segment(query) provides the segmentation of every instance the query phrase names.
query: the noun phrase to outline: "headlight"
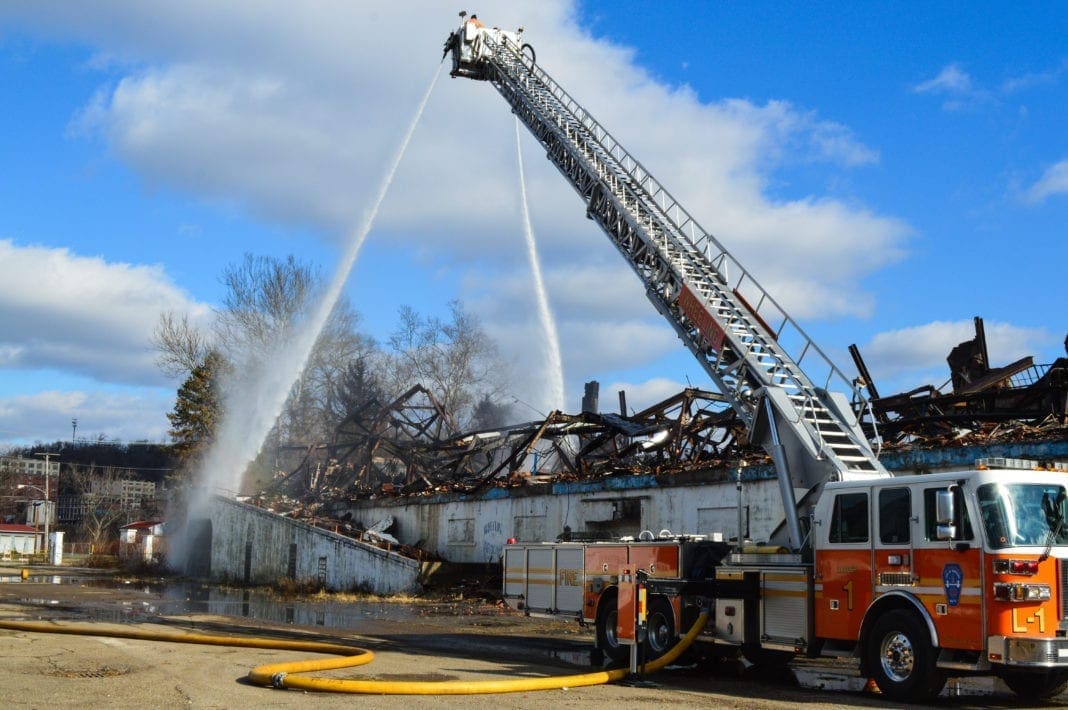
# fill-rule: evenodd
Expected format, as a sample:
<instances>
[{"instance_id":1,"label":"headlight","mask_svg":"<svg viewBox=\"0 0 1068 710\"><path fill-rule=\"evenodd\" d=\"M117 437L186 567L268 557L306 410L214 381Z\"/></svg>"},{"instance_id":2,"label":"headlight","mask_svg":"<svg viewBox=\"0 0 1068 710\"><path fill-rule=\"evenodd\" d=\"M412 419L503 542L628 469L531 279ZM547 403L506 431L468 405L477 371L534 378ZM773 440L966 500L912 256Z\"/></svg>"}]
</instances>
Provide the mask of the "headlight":
<instances>
[{"instance_id":1,"label":"headlight","mask_svg":"<svg viewBox=\"0 0 1068 710\"><path fill-rule=\"evenodd\" d=\"M1051 589L1049 585L1039 584L1025 584L1021 586L1023 595L1023 599L1029 601L1039 601L1051 599Z\"/></svg>"},{"instance_id":2,"label":"headlight","mask_svg":"<svg viewBox=\"0 0 1068 710\"><path fill-rule=\"evenodd\" d=\"M1019 602L1038 601L1043 601L1051 599L1051 589L1049 585L1040 584L996 583L994 587L994 599L1001 601Z\"/></svg>"}]
</instances>

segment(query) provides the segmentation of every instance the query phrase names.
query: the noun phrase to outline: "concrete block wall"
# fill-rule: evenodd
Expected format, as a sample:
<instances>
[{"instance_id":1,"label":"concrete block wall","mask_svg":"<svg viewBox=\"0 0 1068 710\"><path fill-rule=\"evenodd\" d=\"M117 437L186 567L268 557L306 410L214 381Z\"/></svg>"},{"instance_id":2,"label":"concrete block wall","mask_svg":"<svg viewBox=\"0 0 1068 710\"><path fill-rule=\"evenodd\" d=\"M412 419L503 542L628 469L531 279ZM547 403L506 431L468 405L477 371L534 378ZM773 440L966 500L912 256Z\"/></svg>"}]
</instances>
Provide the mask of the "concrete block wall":
<instances>
[{"instance_id":1,"label":"concrete block wall","mask_svg":"<svg viewBox=\"0 0 1068 710\"><path fill-rule=\"evenodd\" d=\"M254 584L270 584L285 578L318 581L327 589L337 591L359 589L381 594L405 593L417 589L420 569L417 561L259 508L223 498L215 498L211 503L207 520L211 527L210 556L210 575L212 579Z\"/></svg>"}]
</instances>

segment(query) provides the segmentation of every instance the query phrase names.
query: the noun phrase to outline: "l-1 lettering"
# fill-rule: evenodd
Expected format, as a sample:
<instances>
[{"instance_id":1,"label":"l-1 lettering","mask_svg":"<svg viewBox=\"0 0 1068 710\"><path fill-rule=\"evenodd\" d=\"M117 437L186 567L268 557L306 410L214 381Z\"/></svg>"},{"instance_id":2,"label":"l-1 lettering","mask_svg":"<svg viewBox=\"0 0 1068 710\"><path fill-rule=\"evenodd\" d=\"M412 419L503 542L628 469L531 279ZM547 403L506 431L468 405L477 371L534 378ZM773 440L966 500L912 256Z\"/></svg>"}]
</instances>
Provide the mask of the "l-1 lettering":
<instances>
[{"instance_id":1,"label":"l-1 lettering","mask_svg":"<svg viewBox=\"0 0 1068 710\"><path fill-rule=\"evenodd\" d=\"M1045 633L1045 612L1044 608L1040 608L1030 615L1026 616L1021 619L1021 609L1014 608L1011 613L1012 623L1012 629L1014 633L1026 633L1028 630L1028 624L1032 624L1038 621L1038 633Z\"/></svg>"}]
</instances>

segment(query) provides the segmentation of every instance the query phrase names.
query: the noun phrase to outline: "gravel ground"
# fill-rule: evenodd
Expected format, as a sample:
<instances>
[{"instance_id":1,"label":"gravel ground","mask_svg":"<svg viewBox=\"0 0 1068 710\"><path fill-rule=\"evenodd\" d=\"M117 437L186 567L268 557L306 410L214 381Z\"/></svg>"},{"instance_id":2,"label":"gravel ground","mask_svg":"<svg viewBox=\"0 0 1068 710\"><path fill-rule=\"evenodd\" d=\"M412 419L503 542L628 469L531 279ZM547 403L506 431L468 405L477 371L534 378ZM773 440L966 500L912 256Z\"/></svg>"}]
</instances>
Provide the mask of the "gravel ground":
<instances>
[{"instance_id":1,"label":"gravel ground","mask_svg":"<svg viewBox=\"0 0 1068 710\"><path fill-rule=\"evenodd\" d=\"M845 666L822 662L795 663L792 671L774 673L727 664L673 670L654 676L644 688L622 684L502 695L401 697L342 695L261 688L243 681L251 666L308 657L296 652L217 647L100 637L45 634L0 630L0 662L5 671L0 687L1 705L12 708L97 707L125 708L366 707L499 707L534 708L633 706L757 708L889 707L880 696L857 690L864 684ZM590 634L569 623L531 620L476 600L408 601L400 613L364 619L354 628L309 627L224 615L130 613L147 607L144 590L135 585L116 589L87 583L57 584L38 581L39 568L29 582L17 581L18 569L0 567L0 619L62 619L81 622L94 619L118 629L117 620L134 621L137 628L166 631L193 630L203 633L308 638L361 646L377 654L372 665L317 674L325 677L400 680L434 680L504 678L580 673L591 641ZM963 695L937 699L934 708L1023 707L987 681L987 686L963 687ZM87 571L59 568L53 572L85 578Z\"/></svg>"}]
</instances>

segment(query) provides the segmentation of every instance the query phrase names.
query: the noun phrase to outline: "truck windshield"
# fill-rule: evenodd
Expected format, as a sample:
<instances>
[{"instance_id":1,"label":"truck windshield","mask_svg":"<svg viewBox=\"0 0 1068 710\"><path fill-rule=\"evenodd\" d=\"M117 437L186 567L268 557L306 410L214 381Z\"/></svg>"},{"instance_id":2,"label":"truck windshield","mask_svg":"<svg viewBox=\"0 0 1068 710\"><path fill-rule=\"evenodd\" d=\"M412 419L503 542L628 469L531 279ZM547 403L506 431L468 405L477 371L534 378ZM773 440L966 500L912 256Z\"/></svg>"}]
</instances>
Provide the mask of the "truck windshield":
<instances>
[{"instance_id":1,"label":"truck windshield","mask_svg":"<svg viewBox=\"0 0 1068 710\"><path fill-rule=\"evenodd\" d=\"M1066 509L1066 492L1063 486L1048 484L1009 484L991 483L979 487L978 496L983 523L989 543L994 549L1015 546L1039 546L1068 544L1068 525L1065 521Z\"/></svg>"}]
</instances>

